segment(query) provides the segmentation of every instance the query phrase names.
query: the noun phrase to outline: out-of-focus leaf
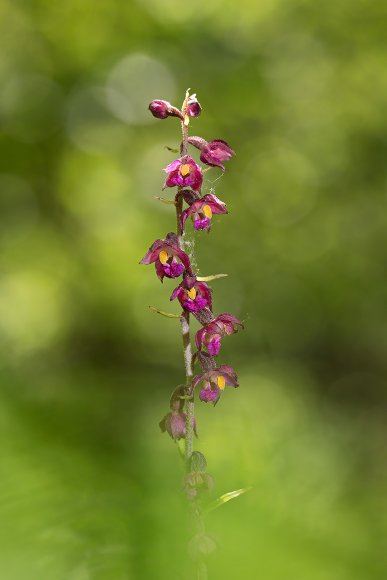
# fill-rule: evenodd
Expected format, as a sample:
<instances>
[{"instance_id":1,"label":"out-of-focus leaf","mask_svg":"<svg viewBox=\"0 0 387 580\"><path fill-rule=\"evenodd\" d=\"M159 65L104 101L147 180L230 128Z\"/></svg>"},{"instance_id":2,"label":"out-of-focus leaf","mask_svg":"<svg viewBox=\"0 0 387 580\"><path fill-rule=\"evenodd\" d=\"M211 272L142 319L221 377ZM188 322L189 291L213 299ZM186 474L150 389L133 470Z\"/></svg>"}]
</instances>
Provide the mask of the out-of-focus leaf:
<instances>
[{"instance_id":1,"label":"out-of-focus leaf","mask_svg":"<svg viewBox=\"0 0 387 580\"><path fill-rule=\"evenodd\" d=\"M226 493L219 497L215 500L206 508L205 513L208 513L220 507L231 500L236 498L249 491L254 487L251 486L243 488Z\"/></svg>"}]
</instances>

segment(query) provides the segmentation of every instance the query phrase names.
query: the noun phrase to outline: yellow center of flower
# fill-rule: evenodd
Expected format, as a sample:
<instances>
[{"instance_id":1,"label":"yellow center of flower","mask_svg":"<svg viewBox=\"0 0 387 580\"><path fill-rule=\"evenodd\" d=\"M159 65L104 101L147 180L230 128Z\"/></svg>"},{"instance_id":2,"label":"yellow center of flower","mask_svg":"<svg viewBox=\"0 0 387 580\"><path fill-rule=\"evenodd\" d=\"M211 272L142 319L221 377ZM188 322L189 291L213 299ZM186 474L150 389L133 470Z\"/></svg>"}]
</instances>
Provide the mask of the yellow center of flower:
<instances>
[{"instance_id":1,"label":"yellow center of flower","mask_svg":"<svg viewBox=\"0 0 387 580\"><path fill-rule=\"evenodd\" d=\"M189 290L187 290L187 295L188 295L190 299L194 300L196 298L196 294L197 294L195 289L194 287Z\"/></svg>"},{"instance_id":2,"label":"yellow center of flower","mask_svg":"<svg viewBox=\"0 0 387 580\"><path fill-rule=\"evenodd\" d=\"M204 205L202 209L202 211L206 217L206 218L211 219L212 217L212 211L210 206L208 205Z\"/></svg>"},{"instance_id":3,"label":"yellow center of flower","mask_svg":"<svg viewBox=\"0 0 387 580\"><path fill-rule=\"evenodd\" d=\"M217 383L220 389L223 390L224 390L225 386L225 380L224 376L220 375L217 378Z\"/></svg>"},{"instance_id":4,"label":"yellow center of flower","mask_svg":"<svg viewBox=\"0 0 387 580\"><path fill-rule=\"evenodd\" d=\"M165 250L161 250L159 254L159 259L161 263L163 265L167 263L169 257L167 252Z\"/></svg>"},{"instance_id":5,"label":"yellow center of flower","mask_svg":"<svg viewBox=\"0 0 387 580\"><path fill-rule=\"evenodd\" d=\"M187 164L183 164L180 169L180 174L181 172L182 177L186 177L190 172L190 166Z\"/></svg>"}]
</instances>

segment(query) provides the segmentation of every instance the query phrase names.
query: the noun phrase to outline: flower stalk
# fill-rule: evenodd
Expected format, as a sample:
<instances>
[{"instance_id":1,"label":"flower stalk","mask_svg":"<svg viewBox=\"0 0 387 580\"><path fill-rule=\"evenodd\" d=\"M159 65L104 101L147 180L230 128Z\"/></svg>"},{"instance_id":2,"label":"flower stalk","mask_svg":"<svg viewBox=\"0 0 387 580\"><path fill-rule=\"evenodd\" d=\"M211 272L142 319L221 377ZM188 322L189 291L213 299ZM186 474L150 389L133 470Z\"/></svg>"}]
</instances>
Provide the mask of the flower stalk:
<instances>
[{"instance_id":1,"label":"flower stalk","mask_svg":"<svg viewBox=\"0 0 387 580\"><path fill-rule=\"evenodd\" d=\"M186 379L186 385L185 392L186 396L191 397L192 395L191 389L193 373L193 367L191 343L190 328L190 315L189 311L183 310L180 320L182 338ZM188 471L189 467L189 460L193 451L193 443L194 431L193 427L194 421L194 399L186 399L186 424L185 447L186 470ZM189 96L189 90L187 90L182 107L182 111L183 119L181 123L182 131L182 140L180 149L182 157L187 155L188 145L188 132L189 118L186 113ZM180 248L184 251L185 247L183 235L183 229L181 225L181 220L183 209L183 197L178 194L176 202L176 224ZM182 190L182 187L178 187L178 193Z\"/></svg>"},{"instance_id":2,"label":"flower stalk","mask_svg":"<svg viewBox=\"0 0 387 580\"><path fill-rule=\"evenodd\" d=\"M228 213L226 204L213 193L202 194L203 175L205 171L189 154L189 147L200 150L200 160L209 168L225 171L224 162L230 160L235 153L225 141L218 139L209 142L199 136L189 137L190 120L200 115L201 107L196 97L187 90L181 109L164 100L154 100L149 106L150 111L157 119L178 118L181 124L182 140L180 146L180 157L164 168L166 175L163 189L177 187L174 201L156 196L161 202L174 204L176 213L176 232L169 232L164 239L156 239L140 263L145 264L155 264L156 273L161 282L166 278L182 278L180 284L173 290L170 300L177 298L182 307L181 316L172 315L151 306L151 309L169 318L179 318L182 338L185 372L185 385L174 390L170 403L170 410L160 423L161 431L167 431L174 440L185 439L186 487L187 496L196 502L199 494L209 488L210 476L202 470L197 470L198 452L194 451L194 438L196 434L195 405L195 391L199 389L199 399L204 402L217 403L226 386L238 387L238 381L234 369L227 365L217 363L216 358L219 353L223 337L233 334L243 325L235 316L227 313L213 315L212 291L207 282L227 276L223 274L201 277L194 272L191 265L192 255L186 253L185 232L191 219L194 231L211 231L213 215L224 215ZM195 335L195 343L197 350L193 355L191 343L191 315L202 325ZM202 373L194 375L194 366L197 362L201 367ZM194 511L200 511L197 505Z\"/></svg>"}]
</instances>

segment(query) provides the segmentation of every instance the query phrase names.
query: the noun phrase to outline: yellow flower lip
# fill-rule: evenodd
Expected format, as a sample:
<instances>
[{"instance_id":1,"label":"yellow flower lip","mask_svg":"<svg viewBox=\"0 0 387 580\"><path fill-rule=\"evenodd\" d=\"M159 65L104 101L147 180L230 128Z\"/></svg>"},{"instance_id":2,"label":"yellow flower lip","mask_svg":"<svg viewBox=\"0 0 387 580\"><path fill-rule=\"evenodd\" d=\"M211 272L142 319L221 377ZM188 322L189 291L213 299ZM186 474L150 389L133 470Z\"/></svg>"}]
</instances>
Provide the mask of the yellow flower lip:
<instances>
[{"instance_id":1,"label":"yellow flower lip","mask_svg":"<svg viewBox=\"0 0 387 580\"><path fill-rule=\"evenodd\" d=\"M169 257L168 254L165 250L161 250L159 254L159 259L161 263L161 264L165 265L167 262Z\"/></svg>"},{"instance_id":2,"label":"yellow flower lip","mask_svg":"<svg viewBox=\"0 0 387 580\"><path fill-rule=\"evenodd\" d=\"M190 168L189 164L182 164L180 168L180 172L182 176L182 177L186 177L190 172Z\"/></svg>"},{"instance_id":3,"label":"yellow flower lip","mask_svg":"<svg viewBox=\"0 0 387 580\"><path fill-rule=\"evenodd\" d=\"M194 287L189 290L187 290L187 294L190 299L194 300L196 298L196 294L197 294L195 289Z\"/></svg>"},{"instance_id":4,"label":"yellow flower lip","mask_svg":"<svg viewBox=\"0 0 387 580\"><path fill-rule=\"evenodd\" d=\"M204 205L202 208L202 212L203 212L206 218L211 219L212 217L212 211L210 206L208 205Z\"/></svg>"},{"instance_id":5,"label":"yellow flower lip","mask_svg":"<svg viewBox=\"0 0 387 580\"><path fill-rule=\"evenodd\" d=\"M220 375L218 375L217 379L217 383L218 387L222 390L224 390L225 386L225 380L224 376Z\"/></svg>"}]
</instances>

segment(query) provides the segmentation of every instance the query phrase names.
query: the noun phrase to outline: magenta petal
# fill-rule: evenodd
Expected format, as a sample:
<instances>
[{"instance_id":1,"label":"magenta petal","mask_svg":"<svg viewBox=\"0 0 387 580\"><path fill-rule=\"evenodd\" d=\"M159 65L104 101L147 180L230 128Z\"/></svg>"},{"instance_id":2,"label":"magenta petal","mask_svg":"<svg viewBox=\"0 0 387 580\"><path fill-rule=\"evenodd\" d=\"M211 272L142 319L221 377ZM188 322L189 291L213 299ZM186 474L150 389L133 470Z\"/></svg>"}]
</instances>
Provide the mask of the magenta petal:
<instances>
[{"instance_id":1,"label":"magenta petal","mask_svg":"<svg viewBox=\"0 0 387 580\"><path fill-rule=\"evenodd\" d=\"M219 399L220 395L220 389L218 388L213 389L209 388L205 388L200 391L199 396L200 400L204 402L215 402Z\"/></svg>"},{"instance_id":2,"label":"magenta petal","mask_svg":"<svg viewBox=\"0 0 387 580\"><path fill-rule=\"evenodd\" d=\"M172 251L173 255L177 257L182 263L184 267L183 270L185 269L189 273L191 273L191 266L189 258L187 254L179 248L172 247Z\"/></svg>"},{"instance_id":3,"label":"magenta petal","mask_svg":"<svg viewBox=\"0 0 387 580\"><path fill-rule=\"evenodd\" d=\"M152 245L149 250L139 263L147 265L152 263L156 260L157 260L159 253L164 243L163 241L158 239Z\"/></svg>"},{"instance_id":4,"label":"magenta petal","mask_svg":"<svg viewBox=\"0 0 387 580\"><path fill-rule=\"evenodd\" d=\"M227 208L224 202L223 202L213 194L206 194L202 199L206 204L210 206L212 213L217 214L227 214L228 212Z\"/></svg>"},{"instance_id":5,"label":"magenta petal","mask_svg":"<svg viewBox=\"0 0 387 580\"><path fill-rule=\"evenodd\" d=\"M225 141L219 140L214 140L206 144L202 151L200 158L201 161L211 166L217 166L224 170L222 162L230 159L235 153Z\"/></svg>"},{"instance_id":6,"label":"magenta petal","mask_svg":"<svg viewBox=\"0 0 387 580\"><path fill-rule=\"evenodd\" d=\"M166 173L170 173L178 169L180 169L179 168L181 164L181 160L179 158L168 165L162 170L166 172Z\"/></svg>"},{"instance_id":7,"label":"magenta petal","mask_svg":"<svg viewBox=\"0 0 387 580\"><path fill-rule=\"evenodd\" d=\"M196 282L196 290L206 299L210 306L212 305L212 301L211 288L204 282Z\"/></svg>"},{"instance_id":8,"label":"magenta petal","mask_svg":"<svg viewBox=\"0 0 387 580\"><path fill-rule=\"evenodd\" d=\"M195 162L195 166L190 175L191 177L191 183L189 184L192 188L193 190L198 191L201 189L203 177L202 179L202 173L200 168Z\"/></svg>"},{"instance_id":9,"label":"magenta petal","mask_svg":"<svg viewBox=\"0 0 387 580\"><path fill-rule=\"evenodd\" d=\"M165 277L165 273L164 268L160 261L158 260L156 260L155 265L156 273L159 279L163 282L163 278Z\"/></svg>"},{"instance_id":10,"label":"magenta petal","mask_svg":"<svg viewBox=\"0 0 387 580\"><path fill-rule=\"evenodd\" d=\"M225 382L227 386L231 386L238 387L239 385L237 376L235 370L230 366L226 365L222 365L215 370L217 370L219 375L221 375L225 378Z\"/></svg>"},{"instance_id":11,"label":"magenta petal","mask_svg":"<svg viewBox=\"0 0 387 580\"><path fill-rule=\"evenodd\" d=\"M203 342L203 338L206 331L206 327L203 328L196 332L195 339L196 345L198 349L201 349Z\"/></svg>"},{"instance_id":12,"label":"magenta petal","mask_svg":"<svg viewBox=\"0 0 387 580\"><path fill-rule=\"evenodd\" d=\"M196 375L193 377L192 382L192 388L195 389L198 384L202 381L203 381L204 377L205 377L205 373L201 373L203 374Z\"/></svg>"},{"instance_id":13,"label":"magenta petal","mask_svg":"<svg viewBox=\"0 0 387 580\"><path fill-rule=\"evenodd\" d=\"M177 261L172 260L170 264L168 263L164 265L163 266L165 276L169 278L175 278L180 276L184 271L184 267L182 264L175 262Z\"/></svg>"},{"instance_id":14,"label":"magenta petal","mask_svg":"<svg viewBox=\"0 0 387 580\"><path fill-rule=\"evenodd\" d=\"M233 367L232 367L228 365L220 365L216 370L220 372L221 373L227 373L228 375L236 377L236 373Z\"/></svg>"},{"instance_id":15,"label":"magenta petal","mask_svg":"<svg viewBox=\"0 0 387 580\"><path fill-rule=\"evenodd\" d=\"M199 219L201 218L194 220L194 228L197 230L202 230L209 229L211 226L211 219L207 218Z\"/></svg>"},{"instance_id":16,"label":"magenta petal","mask_svg":"<svg viewBox=\"0 0 387 580\"><path fill-rule=\"evenodd\" d=\"M220 350L221 342L221 338L220 336L216 336L208 343L207 348L208 351L211 356L217 356Z\"/></svg>"},{"instance_id":17,"label":"magenta petal","mask_svg":"<svg viewBox=\"0 0 387 580\"><path fill-rule=\"evenodd\" d=\"M204 298L198 297L194 300L190 299L186 301L182 302L182 306L187 310L191 312L197 312L203 309L207 306L207 300Z\"/></svg>"},{"instance_id":18,"label":"magenta petal","mask_svg":"<svg viewBox=\"0 0 387 580\"><path fill-rule=\"evenodd\" d=\"M227 313L222 313L216 317L215 321L218 321L224 323L230 323L239 325L243 327L243 325L241 321L232 315Z\"/></svg>"},{"instance_id":19,"label":"magenta petal","mask_svg":"<svg viewBox=\"0 0 387 580\"><path fill-rule=\"evenodd\" d=\"M183 292L181 286L177 286L179 287L176 287L170 297L170 299L171 301L177 298L180 298L180 296Z\"/></svg>"},{"instance_id":20,"label":"magenta petal","mask_svg":"<svg viewBox=\"0 0 387 580\"><path fill-rule=\"evenodd\" d=\"M182 181L178 178L180 178L178 171L176 170L168 175L167 179L166 179L164 187L173 187L181 185L180 181Z\"/></svg>"},{"instance_id":21,"label":"magenta petal","mask_svg":"<svg viewBox=\"0 0 387 580\"><path fill-rule=\"evenodd\" d=\"M185 210L184 210L181 215L180 218L180 222L181 230L184 231L185 224L188 217L190 213L190 208L189 208Z\"/></svg>"}]
</instances>

